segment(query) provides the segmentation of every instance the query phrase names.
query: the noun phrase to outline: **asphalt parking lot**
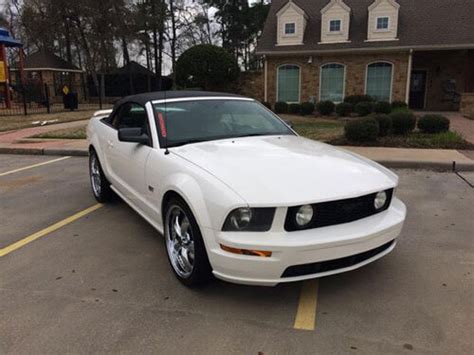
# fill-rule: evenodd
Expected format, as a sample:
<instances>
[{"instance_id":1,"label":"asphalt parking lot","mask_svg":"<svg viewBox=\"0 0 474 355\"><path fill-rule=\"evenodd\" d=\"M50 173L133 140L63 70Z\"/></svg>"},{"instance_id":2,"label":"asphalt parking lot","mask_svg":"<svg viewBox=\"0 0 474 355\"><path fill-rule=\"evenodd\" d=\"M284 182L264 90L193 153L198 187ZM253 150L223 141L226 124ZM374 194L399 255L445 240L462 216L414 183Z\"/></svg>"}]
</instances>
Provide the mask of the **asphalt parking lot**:
<instances>
[{"instance_id":1,"label":"asphalt parking lot","mask_svg":"<svg viewBox=\"0 0 474 355\"><path fill-rule=\"evenodd\" d=\"M169 267L162 237L123 202L119 201L103 206L97 205L90 191L86 158L0 155L0 353L79 353L102 352L149 353L244 353L248 354L307 353L474 353L474 303L474 190L456 174L425 171L397 170L402 182L396 193L408 206L408 218L396 249L385 258L355 271L318 280L269 288L234 285L218 281L198 290L187 289L176 280Z\"/></svg>"}]
</instances>

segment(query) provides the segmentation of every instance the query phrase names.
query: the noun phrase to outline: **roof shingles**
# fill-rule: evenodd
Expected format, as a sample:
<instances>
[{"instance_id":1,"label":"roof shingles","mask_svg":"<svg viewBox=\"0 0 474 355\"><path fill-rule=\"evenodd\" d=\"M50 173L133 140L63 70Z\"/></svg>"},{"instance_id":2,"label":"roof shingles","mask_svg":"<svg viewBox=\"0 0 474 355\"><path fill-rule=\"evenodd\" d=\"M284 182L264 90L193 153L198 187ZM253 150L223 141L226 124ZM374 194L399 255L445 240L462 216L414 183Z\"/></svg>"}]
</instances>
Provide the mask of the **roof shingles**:
<instances>
[{"instance_id":1,"label":"roof shingles","mask_svg":"<svg viewBox=\"0 0 474 355\"><path fill-rule=\"evenodd\" d=\"M343 0L352 9L349 37L350 43L334 44L318 44L321 36L321 9L327 5L330 0L291 0L305 11L309 17L304 36L304 44L296 46L276 46L277 21L276 13L289 0L273 0L263 32L256 51L261 54L300 51L331 51L345 49L402 48L430 46L453 46L474 48L474 0L397 0L400 5L398 35L398 41L389 41L367 42L368 8L375 0Z\"/></svg>"},{"instance_id":2,"label":"roof shingles","mask_svg":"<svg viewBox=\"0 0 474 355\"><path fill-rule=\"evenodd\" d=\"M45 50L40 50L26 57L24 64L24 68L28 70L49 69L61 70L66 71L80 71L80 69L68 62L57 56L53 53L49 51Z\"/></svg>"}]
</instances>

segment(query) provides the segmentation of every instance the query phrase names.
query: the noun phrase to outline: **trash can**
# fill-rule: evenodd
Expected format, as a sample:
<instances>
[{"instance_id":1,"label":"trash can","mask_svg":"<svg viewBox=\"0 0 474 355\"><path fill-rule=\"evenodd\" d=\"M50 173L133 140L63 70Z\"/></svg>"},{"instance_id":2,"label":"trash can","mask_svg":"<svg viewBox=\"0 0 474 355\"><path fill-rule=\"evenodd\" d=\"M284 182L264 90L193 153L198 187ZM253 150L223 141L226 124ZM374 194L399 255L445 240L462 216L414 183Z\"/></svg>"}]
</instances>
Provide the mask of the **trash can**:
<instances>
[{"instance_id":1,"label":"trash can","mask_svg":"<svg viewBox=\"0 0 474 355\"><path fill-rule=\"evenodd\" d=\"M78 108L78 98L77 93L72 93L70 92L64 95L63 96L63 101L64 107L65 109L74 110Z\"/></svg>"}]
</instances>

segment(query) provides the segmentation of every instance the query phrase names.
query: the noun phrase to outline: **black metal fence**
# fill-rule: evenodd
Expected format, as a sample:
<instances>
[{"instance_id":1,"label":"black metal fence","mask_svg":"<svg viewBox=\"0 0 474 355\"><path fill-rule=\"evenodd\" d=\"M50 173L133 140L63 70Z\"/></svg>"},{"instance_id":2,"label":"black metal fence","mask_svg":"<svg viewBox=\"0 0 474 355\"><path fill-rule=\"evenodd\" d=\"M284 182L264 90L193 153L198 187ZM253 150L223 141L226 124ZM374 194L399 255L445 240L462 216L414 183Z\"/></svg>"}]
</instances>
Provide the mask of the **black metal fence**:
<instances>
[{"instance_id":1,"label":"black metal fence","mask_svg":"<svg viewBox=\"0 0 474 355\"><path fill-rule=\"evenodd\" d=\"M72 110L101 109L106 100L99 100L95 99L89 102L78 101L77 93L69 93L61 98L52 98L51 93L51 88L47 85L30 83L23 86L9 86L9 101L7 98L5 92L0 92L0 116L14 116L19 115L42 114L71 111Z\"/></svg>"},{"instance_id":2,"label":"black metal fence","mask_svg":"<svg viewBox=\"0 0 474 355\"><path fill-rule=\"evenodd\" d=\"M98 91L91 77L87 77L87 85L63 96L57 96L54 87L44 84L39 81L32 80L26 81L24 85L9 85L9 100L6 93L0 90L0 116L7 116L37 114L45 114L57 112L63 112L77 109L81 110L90 109L101 109L106 106L108 107L123 96L140 93L153 91L168 90L172 88L172 83L171 79L166 77L158 78L154 76L138 74L132 76L121 74L99 75L99 89Z\"/></svg>"}]
</instances>

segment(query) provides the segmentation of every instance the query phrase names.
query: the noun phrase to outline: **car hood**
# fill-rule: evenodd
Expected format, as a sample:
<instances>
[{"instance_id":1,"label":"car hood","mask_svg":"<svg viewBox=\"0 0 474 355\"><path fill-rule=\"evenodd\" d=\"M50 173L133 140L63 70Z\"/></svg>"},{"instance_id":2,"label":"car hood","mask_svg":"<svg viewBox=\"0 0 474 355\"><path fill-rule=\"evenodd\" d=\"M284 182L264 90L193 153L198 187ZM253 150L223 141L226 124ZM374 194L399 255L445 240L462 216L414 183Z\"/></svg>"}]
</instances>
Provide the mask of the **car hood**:
<instances>
[{"instance_id":1,"label":"car hood","mask_svg":"<svg viewBox=\"0 0 474 355\"><path fill-rule=\"evenodd\" d=\"M187 145L171 149L173 153L205 170L223 182L238 194L251 206L287 206L349 198L371 193L396 186L398 182L397 176L379 164L357 155L329 145L296 136L263 136L220 140Z\"/></svg>"}]
</instances>

